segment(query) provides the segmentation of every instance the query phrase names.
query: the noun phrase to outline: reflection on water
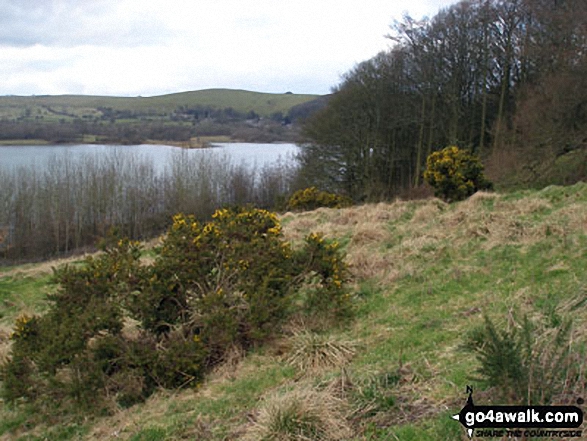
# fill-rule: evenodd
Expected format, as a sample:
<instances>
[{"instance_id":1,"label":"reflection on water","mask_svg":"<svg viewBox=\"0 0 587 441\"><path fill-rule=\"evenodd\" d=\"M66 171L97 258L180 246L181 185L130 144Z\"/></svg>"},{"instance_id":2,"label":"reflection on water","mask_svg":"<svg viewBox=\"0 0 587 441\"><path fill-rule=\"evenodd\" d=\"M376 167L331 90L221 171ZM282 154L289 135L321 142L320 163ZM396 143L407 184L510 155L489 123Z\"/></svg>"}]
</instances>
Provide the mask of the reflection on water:
<instances>
[{"instance_id":1,"label":"reflection on water","mask_svg":"<svg viewBox=\"0 0 587 441\"><path fill-rule=\"evenodd\" d=\"M143 159L151 160L158 170L162 171L171 162L171 158L178 154L184 154L189 156L204 155L226 156L234 164L239 164L243 162L258 169L280 161L290 161L299 152L299 148L294 144L223 143L208 149L183 149L171 146L146 144L129 146L84 144L76 145L9 146L0 146L0 170L8 171L23 167L33 167L39 171L44 171L52 158L67 157L72 160L89 156L115 152L122 155L130 154L139 156Z\"/></svg>"}]
</instances>

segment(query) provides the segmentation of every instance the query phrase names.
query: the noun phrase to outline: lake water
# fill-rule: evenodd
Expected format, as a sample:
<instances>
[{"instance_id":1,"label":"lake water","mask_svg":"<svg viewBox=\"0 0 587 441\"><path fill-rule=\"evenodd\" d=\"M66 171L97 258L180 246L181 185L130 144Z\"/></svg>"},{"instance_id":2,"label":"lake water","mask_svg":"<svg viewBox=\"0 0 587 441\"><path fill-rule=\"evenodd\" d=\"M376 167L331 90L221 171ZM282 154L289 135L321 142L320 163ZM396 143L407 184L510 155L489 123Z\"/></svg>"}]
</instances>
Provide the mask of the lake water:
<instances>
[{"instance_id":1,"label":"lake water","mask_svg":"<svg viewBox=\"0 0 587 441\"><path fill-rule=\"evenodd\" d=\"M152 161L158 170L163 170L173 156L180 153L188 155L215 155L221 158L225 157L234 164L245 163L252 167L260 168L280 161L284 162L291 161L299 151L299 147L293 144L222 143L206 149L185 149L164 145L147 144L126 146L116 145L97 145L93 144L71 145L10 146L0 146L0 170L11 171L21 167L33 167L39 171L43 170L52 158L68 157L73 160L89 156L106 154L114 152L129 153Z\"/></svg>"}]
</instances>

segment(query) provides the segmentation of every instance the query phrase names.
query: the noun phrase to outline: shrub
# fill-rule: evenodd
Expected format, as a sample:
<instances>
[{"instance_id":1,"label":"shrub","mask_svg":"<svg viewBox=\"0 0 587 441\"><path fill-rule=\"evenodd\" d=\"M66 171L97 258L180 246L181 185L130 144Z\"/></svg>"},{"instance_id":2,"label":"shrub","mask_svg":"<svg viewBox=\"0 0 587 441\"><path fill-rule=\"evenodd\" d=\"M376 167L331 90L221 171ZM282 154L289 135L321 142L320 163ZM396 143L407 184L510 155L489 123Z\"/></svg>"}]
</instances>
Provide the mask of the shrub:
<instances>
[{"instance_id":1,"label":"shrub","mask_svg":"<svg viewBox=\"0 0 587 441\"><path fill-rule=\"evenodd\" d=\"M313 210L320 207L335 208L342 208L352 205L352 200L347 197L319 190L315 187L311 187L295 192L289 199L287 207L290 210Z\"/></svg>"},{"instance_id":2,"label":"shrub","mask_svg":"<svg viewBox=\"0 0 587 441\"><path fill-rule=\"evenodd\" d=\"M144 327L156 333L164 333L177 324L189 324L193 332L198 335L211 350L211 355L221 355L223 350L235 344L247 347L262 340L286 314L294 271L289 244L283 240L279 223L275 215L265 210L239 208L217 210L210 222L203 224L196 222L192 216L177 215L142 289L135 297L130 307L142 322Z\"/></svg>"},{"instance_id":3,"label":"shrub","mask_svg":"<svg viewBox=\"0 0 587 441\"><path fill-rule=\"evenodd\" d=\"M33 400L39 398L50 400L67 396L74 399L78 405L89 407L99 403L95 391L103 388L107 377L114 368L108 364L115 356L104 358L102 340L119 338L123 325L123 311L119 299L125 296L140 276L141 270L139 265L140 249L137 243L122 239L117 241L96 258L88 257L82 267L67 266L54 272L54 281L60 284L60 291L50 297L51 307L45 315L38 317L22 317L18 319L12 337L13 342L9 361L2 366L3 380L3 395L9 402L21 397Z\"/></svg>"},{"instance_id":4,"label":"shrub","mask_svg":"<svg viewBox=\"0 0 587 441\"><path fill-rule=\"evenodd\" d=\"M350 313L350 297L344 285L347 280L347 269L339 249L339 243L335 241L327 242L321 234L311 233L305 238L305 245L298 258L298 265L306 266L308 272L304 303L306 312L315 315L328 315L338 317L342 317Z\"/></svg>"},{"instance_id":5,"label":"shrub","mask_svg":"<svg viewBox=\"0 0 587 441\"><path fill-rule=\"evenodd\" d=\"M426 182L436 190L434 195L447 201L456 201L463 200L480 190L492 189L492 184L484 178L483 167L478 157L467 151L452 146L433 153L427 157L427 167L423 175Z\"/></svg>"},{"instance_id":6,"label":"shrub","mask_svg":"<svg viewBox=\"0 0 587 441\"><path fill-rule=\"evenodd\" d=\"M305 313L318 315L322 319L349 313L349 297L344 287L346 272L337 243L327 242L319 235L311 234L301 249L293 250L283 237L279 221L274 213L254 208L219 209L208 223L197 222L193 216L176 215L154 262L149 265L141 265L139 244L125 239L111 238L104 242L104 252L96 257L88 257L82 266L67 266L55 272L54 279L60 286L47 313L39 317L22 316L17 321L12 335L13 343L8 361L2 365L3 397L12 403L19 399L63 402L65 398L79 407L107 406L109 397L122 406L129 406L148 397L157 387L176 388L197 383L209 368L221 361L227 351L236 347L247 350L279 332L281 324L298 308ZM122 332L128 317L142 326L138 333Z\"/></svg>"},{"instance_id":7,"label":"shrub","mask_svg":"<svg viewBox=\"0 0 587 441\"><path fill-rule=\"evenodd\" d=\"M485 317L485 325L472 331L466 339L465 348L475 353L479 364L477 380L483 382L486 386L495 387L501 400L512 404L547 405L551 403L554 397L563 392L572 371L573 361L569 342L570 322L566 322L553 333L538 329L526 316L518 326L512 325L506 329L499 329L489 318Z\"/></svg>"}]
</instances>

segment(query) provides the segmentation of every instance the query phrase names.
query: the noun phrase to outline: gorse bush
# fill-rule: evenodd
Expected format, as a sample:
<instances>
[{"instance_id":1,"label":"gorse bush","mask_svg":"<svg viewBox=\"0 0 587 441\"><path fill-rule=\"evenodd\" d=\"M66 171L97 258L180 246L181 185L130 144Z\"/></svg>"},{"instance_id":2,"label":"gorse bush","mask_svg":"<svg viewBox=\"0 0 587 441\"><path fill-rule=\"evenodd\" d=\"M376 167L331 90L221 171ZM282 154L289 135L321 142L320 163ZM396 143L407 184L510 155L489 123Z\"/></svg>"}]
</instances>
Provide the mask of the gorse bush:
<instances>
[{"instance_id":1,"label":"gorse bush","mask_svg":"<svg viewBox=\"0 0 587 441\"><path fill-rule=\"evenodd\" d=\"M433 153L427 157L427 167L423 174L424 180L435 189L435 196L450 202L463 200L480 190L492 189L492 184L484 177L482 165L479 158L467 151L452 146Z\"/></svg>"},{"instance_id":2,"label":"gorse bush","mask_svg":"<svg viewBox=\"0 0 587 441\"><path fill-rule=\"evenodd\" d=\"M319 190L315 187L311 187L296 191L289 199L287 207L290 210L312 210L320 207L335 208L342 208L352 205L352 200L347 197Z\"/></svg>"},{"instance_id":3,"label":"gorse bush","mask_svg":"<svg viewBox=\"0 0 587 441\"><path fill-rule=\"evenodd\" d=\"M344 287L346 276L346 267L339 254L339 245L338 241L327 242L321 234L311 233L305 239L305 247L298 260L298 265L306 265L311 275L311 284L306 288L305 307L307 312L317 314L323 313L334 314L344 316L348 311L350 295Z\"/></svg>"},{"instance_id":4,"label":"gorse bush","mask_svg":"<svg viewBox=\"0 0 587 441\"><path fill-rule=\"evenodd\" d=\"M253 209L217 210L211 222L201 224L191 216L177 215L165 241L144 285L136 294L130 307L146 329L158 334L167 332L173 326L180 324L191 328L217 356L221 356L224 349L234 344L247 347L262 339L286 313L291 291L294 273L291 248L281 237L281 229L275 215L265 210Z\"/></svg>"},{"instance_id":5,"label":"gorse bush","mask_svg":"<svg viewBox=\"0 0 587 441\"><path fill-rule=\"evenodd\" d=\"M538 328L525 316L518 326L511 325L505 329L498 328L493 321L486 317L484 326L479 327L469 334L466 340L465 349L475 352L479 365L476 378L487 386L494 387L499 399L509 404L548 405L554 398L562 393L573 375L573 365L580 366L573 358L570 345L570 322L566 322L556 329L554 333L548 333Z\"/></svg>"},{"instance_id":6,"label":"gorse bush","mask_svg":"<svg viewBox=\"0 0 587 441\"><path fill-rule=\"evenodd\" d=\"M346 271L337 243L325 241L320 235L310 234L301 248L295 249L284 239L275 213L253 208L237 208L216 210L210 222L200 223L192 216L176 215L153 263L145 265L140 262L141 250L137 242L115 238L104 241L104 252L96 257L88 257L82 266L67 266L55 272L54 278L61 288L51 299L51 307L44 316L22 316L17 320L12 337L13 343L9 360L2 366L3 398L11 402L18 400L63 402L64 397L77 406L108 408L110 397L124 407L145 399L158 387L173 388L197 384L209 368L222 361L227 352L235 347L246 349L259 344L279 332L281 324L293 314L318 315L321 320L341 317L349 312L350 299L345 289Z\"/></svg>"}]
</instances>

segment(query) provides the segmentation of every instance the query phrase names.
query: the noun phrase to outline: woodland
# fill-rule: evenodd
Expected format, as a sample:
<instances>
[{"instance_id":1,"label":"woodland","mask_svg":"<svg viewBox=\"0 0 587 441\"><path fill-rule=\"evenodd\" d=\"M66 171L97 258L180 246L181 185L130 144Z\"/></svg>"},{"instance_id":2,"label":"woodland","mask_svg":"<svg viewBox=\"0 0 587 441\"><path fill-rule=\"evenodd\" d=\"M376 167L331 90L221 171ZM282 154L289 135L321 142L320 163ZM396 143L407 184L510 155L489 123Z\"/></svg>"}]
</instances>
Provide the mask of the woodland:
<instances>
[{"instance_id":1,"label":"woodland","mask_svg":"<svg viewBox=\"0 0 587 441\"><path fill-rule=\"evenodd\" d=\"M361 63L345 74L325 109L314 116L305 129L309 140L302 159L304 173L319 187L344 193L356 200L379 200L420 187L426 157L433 151L452 145L468 149L483 158L489 177L501 187L532 186L538 187L550 184L570 184L586 177L587 111L587 1L581 0L466 0L440 11L434 18L419 20L407 16L393 24L388 38L394 42L391 49Z\"/></svg>"}]
</instances>

